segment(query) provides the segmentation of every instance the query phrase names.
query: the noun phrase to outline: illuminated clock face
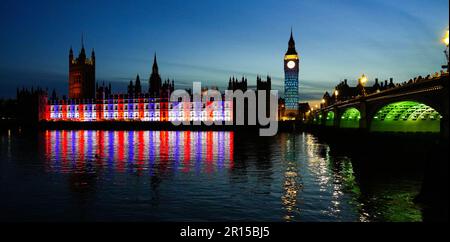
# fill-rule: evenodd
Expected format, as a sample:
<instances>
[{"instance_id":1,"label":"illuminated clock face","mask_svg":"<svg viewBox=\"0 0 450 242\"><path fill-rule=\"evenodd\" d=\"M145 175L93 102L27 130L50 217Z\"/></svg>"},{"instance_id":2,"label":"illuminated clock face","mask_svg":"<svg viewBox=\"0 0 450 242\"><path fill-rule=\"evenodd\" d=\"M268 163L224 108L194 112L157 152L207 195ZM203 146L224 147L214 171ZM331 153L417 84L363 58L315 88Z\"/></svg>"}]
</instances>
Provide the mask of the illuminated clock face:
<instances>
[{"instance_id":1,"label":"illuminated clock face","mask_svg":"<svg viewBox=\"0 0 450 242\"><path fill-rule=\"evenodd\" d=\"M297 64L293 61L289 61L287 64L287 66L289 69L293 69L296 65Z\"/></svg>"}]
</instances>

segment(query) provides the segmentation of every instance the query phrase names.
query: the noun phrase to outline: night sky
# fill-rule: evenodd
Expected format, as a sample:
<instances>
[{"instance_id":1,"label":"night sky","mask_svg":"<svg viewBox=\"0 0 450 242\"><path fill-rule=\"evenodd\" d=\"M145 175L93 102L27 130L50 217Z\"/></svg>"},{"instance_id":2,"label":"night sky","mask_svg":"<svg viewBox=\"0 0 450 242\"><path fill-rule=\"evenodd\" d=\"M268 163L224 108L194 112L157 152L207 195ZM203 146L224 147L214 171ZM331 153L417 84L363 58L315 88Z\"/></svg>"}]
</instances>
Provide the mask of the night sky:
<instances>
[{"instance_id":1,"label":"night sky","mask_svg":"<svg viewBox=\"0 0 450 242\"><path fill-rule=\"evenodd\" d=\"M203 85L225 87L231 75L248 77L250 85L256 85L256 74L272 76L274 81L273 89L283 90L283 56L286 50L291 27L293 28L297 49L301 56L300 85L300 99L304 101L321 98L325 90L331 90L340 80L347 78L352 85L363 72L372 80L377 77L383 80L392 77L399 82L438 71L445 60L443 52L444 47L440 40L449 23L449 0L296 0L286 1L264 0L235 0L107 1L32 1L2 0L0 4L1 27L0 50L0 97L14 97L16 87L39 85L43 87L56 88L59 94L67 94L68 62L69 49L72 45L77 56L83 32L88 53L95 47L97 68L97 80L112 82L114 92L125 92L127 83L139 73L147 89L154 52L157 53L162 78L174 79L177 88L189 88L193 81L202 81Z\"/></svg>"}]
</instances>

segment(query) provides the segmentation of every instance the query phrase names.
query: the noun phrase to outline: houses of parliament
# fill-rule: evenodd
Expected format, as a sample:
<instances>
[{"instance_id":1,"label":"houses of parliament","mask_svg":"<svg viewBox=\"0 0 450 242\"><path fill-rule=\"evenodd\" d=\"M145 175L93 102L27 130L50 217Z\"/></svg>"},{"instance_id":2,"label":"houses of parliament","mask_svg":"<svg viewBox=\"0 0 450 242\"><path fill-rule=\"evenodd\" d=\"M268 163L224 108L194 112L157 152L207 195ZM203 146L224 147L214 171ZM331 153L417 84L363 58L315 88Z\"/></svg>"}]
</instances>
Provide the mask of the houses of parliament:
<instances>
[{"instance_id":1,"label":"houses of parliament","mask_svg":"<svg viewBox=\"0 0 450 242\"><path fill-rule=\"evenodd\" d=\"M234 121L235 112L234 107L234 101L228 101L223 97L221 101L208 101L204 103L200 101L171 101L170 97L175 88L175 81L167 79L163 81L159 73L159 68L156 53L153 57L153 63L148 82L148 92L142 88L141 76L137 75L135 81L129 81L126 93L116 94L112 92L111 84L107 85L96 83L96 58L93 48L90 57L87 57L82 37L80 53L75 58L72 46L69 51L69 98L60 99L54 95L46 101L45 105L39 109L39 121L86 121L90 122L97 121L182 121L224 121ZM295 41L294 43L292 32L289 41L289 47L284 59L286 106L283 99L279 99L279 117L283 116L284 111L296 114L298 107L298 84L299 62L298 54L295 50ZM227 90L257 91L262 90L269 92L272 88L271 76L267 76L266 80L257 75L256 90L248 88L246 77L238 78L233 77L229 79ZM185 90L192 95L191 90Z\"/></svg>"},{"instance_id":2,"label":"houses of parliament","mask_svg":"<svg viewBox=\"0 0 450 242\"><path fill-rule=\"evenodd\" d=\"M70 47L69 54L69 98L60 99L54 94L48 99L43 108L39 108L39 121L46 121L162 121L232 121L232 103L224 101L207 102L206 104L193 102L176 102L170 101L170 96L174 91L175 85L174 80L168 80L163 81L160 75L156 54L154 55L152 68L148 83L148 91L143 90L140 76L136 75L136 80L129 83L126 93L118 94L113 94L111 85L97 85L95 74L96 63L94 50L92 50L90 58L87 57L83 39L78 57L74 57L74 51Z\"/></svg>"}]
</instances>

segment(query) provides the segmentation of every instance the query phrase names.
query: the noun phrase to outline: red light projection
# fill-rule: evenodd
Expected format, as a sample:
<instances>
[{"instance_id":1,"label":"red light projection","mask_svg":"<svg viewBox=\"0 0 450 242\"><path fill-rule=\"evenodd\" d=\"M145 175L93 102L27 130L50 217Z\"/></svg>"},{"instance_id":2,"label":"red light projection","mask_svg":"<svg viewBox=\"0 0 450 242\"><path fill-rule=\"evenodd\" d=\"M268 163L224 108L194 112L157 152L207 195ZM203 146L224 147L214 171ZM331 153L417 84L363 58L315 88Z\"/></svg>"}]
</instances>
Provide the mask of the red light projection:
<instances>
[{"instance_id":1,"label":"red light projection","mask_svg":"<svg viewBox=\"0 0 450 242\"><path fill-rule=\"evenodd\" d=\"M43 133L46 171L66 173L81 173L86 172L93 173L105 170L120 173L132 173L138 175L148 175L180 171L184 173L195 172L195 174L220 172L233 168L233 152L234 148L233 137L233 132L217 132L213 131L207 132L179 131L105 131L83 130L76 131L72 130L48 130Z\"/></svg>"}]
</instances>

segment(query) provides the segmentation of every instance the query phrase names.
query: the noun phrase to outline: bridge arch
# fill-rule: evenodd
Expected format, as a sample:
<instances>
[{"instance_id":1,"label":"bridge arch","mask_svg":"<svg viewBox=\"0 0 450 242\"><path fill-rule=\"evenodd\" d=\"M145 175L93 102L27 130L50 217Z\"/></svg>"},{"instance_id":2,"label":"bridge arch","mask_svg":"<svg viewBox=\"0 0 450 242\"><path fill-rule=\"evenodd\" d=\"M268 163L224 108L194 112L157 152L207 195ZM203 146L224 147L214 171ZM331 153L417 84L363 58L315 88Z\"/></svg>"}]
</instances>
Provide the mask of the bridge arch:
<instances>
[{"instance_id":1,"label":"bridge arch","mask_svg":"<svg viewBox=\"0 0 450 242\"><path fill-rule=\"evenodd\" d=\"M313 124L320 125L322 120L322 114L320 113L315 113L314 115L313 113L312 122Z\"/></svg>"},{"instance_id":2,"label":"bridge arch","mask_svg":"<svg viewBox=\"0 0 450 242\"><path fill-rule=\"evenodd\" d=\"M326 113L325 120L325 125L328 126L334 126L335 114L333 111L329 111Z\"/></svg>"},{"instance_id":3,"label":"bridge arch","mask_svg":"<svg viewBox=\"0 0 450 242\"><path fill-rule=\"evenodd\" d=\"M398 101L383 106L376 111L370 123L370 131L375 132L429 132L438 133L440 132L440 128L442 116L436 109L420 101L411 101Z\"/></svg>"},{"instance_id":4,"label":"bridge arch","mask_svg":"<svg viewBox=\"0 0 450 242\"><path fill-rule=\"evenodd\" d=\"M360 127L360 124L361 114L359 110L353 107L345 109L345 110L340 117L340 128L352 128L356 129Z\"/></svg>"}]
</instances>

